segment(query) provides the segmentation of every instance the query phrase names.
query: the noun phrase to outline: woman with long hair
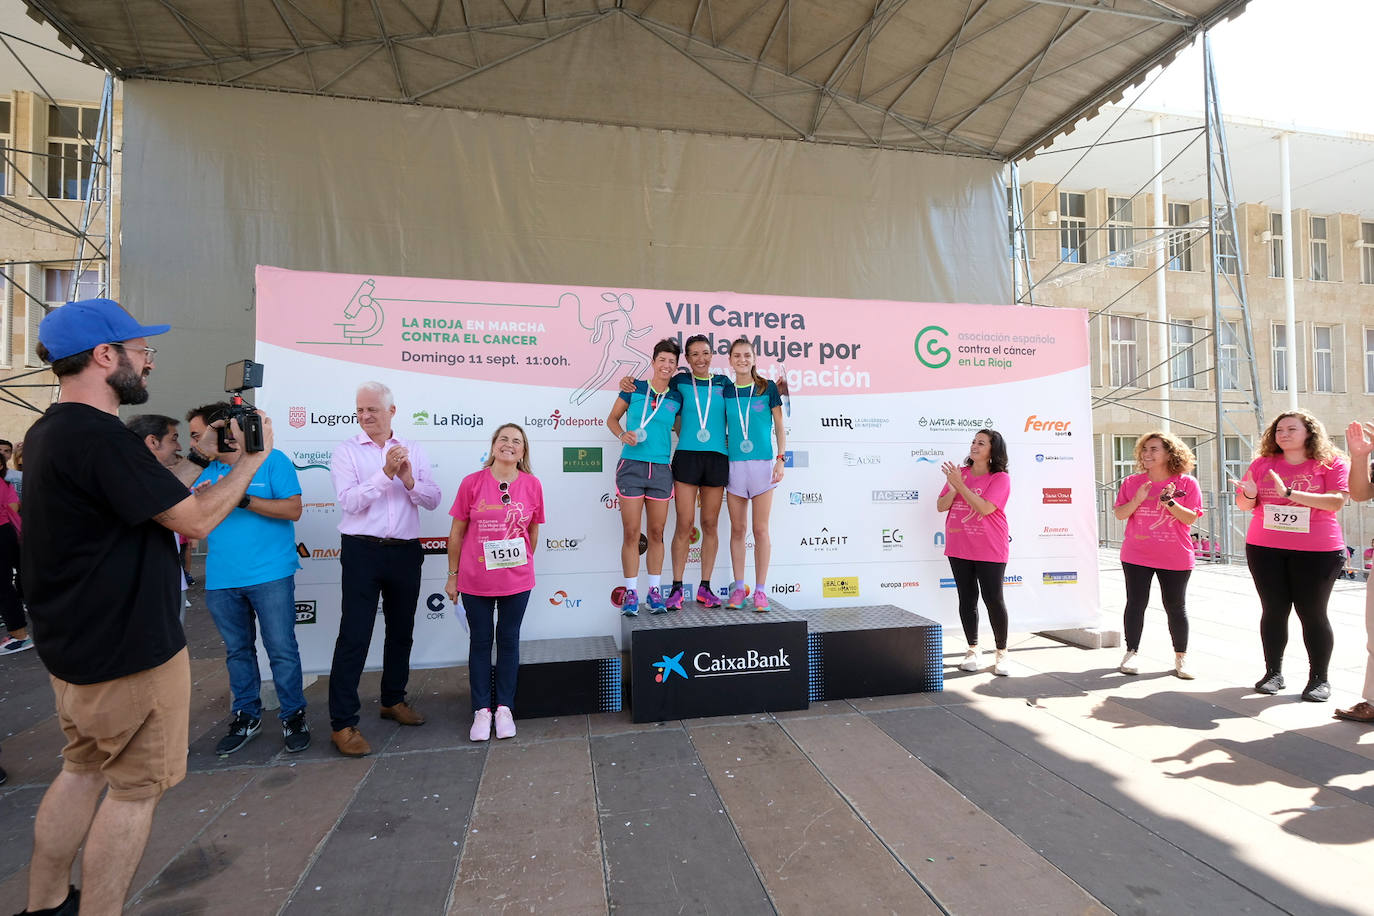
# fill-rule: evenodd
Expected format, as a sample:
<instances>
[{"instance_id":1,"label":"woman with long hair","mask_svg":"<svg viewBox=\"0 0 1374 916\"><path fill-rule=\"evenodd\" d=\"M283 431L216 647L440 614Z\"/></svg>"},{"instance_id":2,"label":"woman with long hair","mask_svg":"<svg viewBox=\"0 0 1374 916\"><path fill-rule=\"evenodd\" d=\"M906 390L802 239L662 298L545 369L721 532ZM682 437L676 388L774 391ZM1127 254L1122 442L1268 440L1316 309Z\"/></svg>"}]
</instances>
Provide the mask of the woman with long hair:
<instances>
[{"instance_id":1,"label":"woman with long hair","mask_svg":"<svg viewBox=\"0 0 1374 916\"><path fill-rule=\"evenodd\" d=\"M672 451L672 429L682 409L682 396L671 383L679 362L680 346L676 339L664 338L654 346L649 381L635 381L635 391L619 393L606 420L607 427L623 444L615 476L623 531L621 554L624 588L621 610L625 616L637 616L639 607L638 590L639 540L647 518L647 554L648 588L646 600L652 614L662 614L668 610L660 585L664 551L663 536L673 484L670 462Z\"/></svg>"},{"instance_id":2,"label":"woman with long hair","mask_svg":"<svg viewBox=\"0 0 1374 916\"><path fill-rule=\"evenodd\" d=\"M0 614L8 634L0 643L0 655L11 654L32 648L33 643L28 631L24 608L17 585L20 556L20 499L14 488L4 480L7 469L5 457L0 454Z\"/></svg>"},{"instance_id":3,"label":"woman with long hair","mask_svg":"<svg viewBox=\"0 0 1374 916\"><path fill-rule=\"evenodd\" d=\"M1320 420L1304 409L1281 412L1264 431L1256 457L1237 486L1236 506L1252 513L1246 539L1246 558L1262 607L1260 633L1265 659L1265 674L1254 686L1260 693L1275 694L1286 687L1281 667L1288 637L1289 611L1297 610L1309 661L1309 678L1301 699L1321 703L1330 699L1328 670L1334 639L1327 613L1328 598L1347 558L1345 543L1337 512L1343 507L1349 492L1349 463L1328 437Z\"/></svg>"},{"instance_id":4,"label":"woman with long hair","mask_svg":"<svg viewBox=\"0 0 1374 916\"><path fill-rule=\"evenodd\" d=\"M520 628L535 581L533 559L540 525L545 522L542 484L532 473L527 439L521 426L508 422L494 430L488 457L482 469L463 478L450 513L453 518L448 543L448 576L444 590L452 602L461 601L469 626L469 682L474 719L469 733L472 741L488 741L494 720L497 739L512 738L516 733L513 712L518 673ZM493 711L491 659L493 640L497 651L495 670L495 705Z\"/></svg>"},{"instance_id":5,"label":"woman with long hair","mask_svg":"<svg viewBox=\"0 0 1374 916\"><path fill-rule=\"evenodd\" d=\"M739 609L751 602L756 613L770 610L766 581L771 555L769 523L774 489L784 476L786 436L781 397L776 383L758 375L753 344L741 336L731 344L728 357L736 380L723 391L727 430L729 469L726 497L731 524L730 548L734 580L726 608ZM755 583L752 595L744 580L747 533L752 515L755 561Z\"/></svg>"},{"instance_id":6,"label":"woman with long hair","mask_svg":"<svg viewBox=\"0 0 1374 916\"><path fill-rule=\"evenodd\" d=\"M1186 589L1195 561L1196 545L1190 529L1203 512L1200 485L1190 473L1195 465L1193 453L1181 440L1166 431L1153 431L1140 436L1135 447L1136 472L1123 480L1113 508L1117 519L1127 521L1121 552L1126 591L1124 622L1126 651L1118 670L1131 676L1139 673L1137 658L1152 581L1157 576L1175 656L1174 672L1180 679L1194 679L1186 660L1189 630L1186 608Z\"/></svg>"},{"instance_id":7,"label":"woman with long hair","mask_svg":"<svg viewBox=\"0 0 1374 916\"><path fill-rule=\"evenodd\" d=\"M697 604L710 608L719 607L722 603L712 590L710 581L718 551L718 526L729 470L727 450L724 391L728 385L726 377L711 373L712 350L710 340L704 335L693 335L684 342L688 371L674 375L672 382L682 399L681 425L677 447L672 460L676 523L671 545L673 583L666 602L670 610L681 609L684 598L683 580L699 503L700 533L700 579L695 596Z\"/></svg>"},{"instance_id":8,"label":"woman with long hair","mask_svg":"<svg viewBox=\"0 0 1374 916\"><path fill-rule=\"evenodd\" d=\"M1004 511L1011 492L1005 439L994 429L982 429L975 435L962 467L946 460L941 467L947 481L937 499L936 510L946 513L945 532L945 551L958 592L959 614L969 648L959 669L976 672L980 667L978 600L981 592L995 640L994 675L1007 676L1006 656L1009 620L1003 597L1003 580L1009 556L1009 527Z\"/></svg>"}]
</instances>

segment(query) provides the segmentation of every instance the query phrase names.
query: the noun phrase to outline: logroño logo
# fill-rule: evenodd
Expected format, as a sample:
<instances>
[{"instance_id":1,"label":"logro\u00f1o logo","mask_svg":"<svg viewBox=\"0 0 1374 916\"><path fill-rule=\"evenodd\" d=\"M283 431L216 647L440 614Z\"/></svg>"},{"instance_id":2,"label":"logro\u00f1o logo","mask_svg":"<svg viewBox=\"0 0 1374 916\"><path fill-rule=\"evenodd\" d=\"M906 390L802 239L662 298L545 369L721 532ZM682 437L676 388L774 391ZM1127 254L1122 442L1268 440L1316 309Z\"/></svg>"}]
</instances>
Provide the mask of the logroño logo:
<instances>
[{"instance_id":1,"label":"logro\u00f1o logo","mask_svg":"<svg viewBox=\"0 0 1374 916\"><path fill-rule=\"evenodd\" d=\"M557 430L563 427L572 428L601 427L605 422L600 418L577 417L565 416L556 407L548 417L525 417L523 423L524 427L538 429L549 428Z\"/></svg>"},{"instance_id":2,"label":"logro\u00f1o logo","mask_svg":"<svg viewBox=\"0 0 1374 916\"><path fill-rule=\"evenodd\" d=\"M291 406L288 412L288 420L290 427L298 429L304 427L307 422L307 412L305 407L301 406Z\"/></svg>"},{"instance_id":3,"label":"logro\u00f1o logo","mask_svg":"<svg viewBox=\"0 0 1374 916\"><path fill-rule=\"evenodd\" d=\"M1042 504L1072 504L1072 491L1070 487L1046 487L1042 489Z\"/></svg>"},{"instance_id":4,"label":"logro\u00f1o logo","mask_svg":"<svg viewBox=\"0 0 1374 916\"><path fill-rule=\"evenodd\" d=\"M1047 432L1057 436L1073 436L1070 428L1072 421L1064 420L1042 420L1036 415L1029 415L1025 421L1023 432Z\"/></svg>"}]
</instances>

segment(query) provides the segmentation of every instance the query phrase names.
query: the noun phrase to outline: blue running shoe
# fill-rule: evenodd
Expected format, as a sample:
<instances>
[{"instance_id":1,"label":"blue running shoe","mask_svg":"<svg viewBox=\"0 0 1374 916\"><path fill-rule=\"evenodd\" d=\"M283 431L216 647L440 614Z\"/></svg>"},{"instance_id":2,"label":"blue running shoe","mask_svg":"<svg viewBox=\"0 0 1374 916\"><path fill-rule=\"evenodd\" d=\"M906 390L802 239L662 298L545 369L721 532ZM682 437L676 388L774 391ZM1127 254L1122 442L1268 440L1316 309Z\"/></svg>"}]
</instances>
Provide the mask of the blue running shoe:
<instances>
[{"instance_id":1,"label":"blue running shoe","mask_svg":"<svg viewBox=\"0 0 1374 916\"><path fill-rule=\"evenodd\" d=\"M655 615L667 613L668 609L659 588L652 587L648 590L647 597L647 603L651 614Z\"/></svg>"},{"instance_id":2,"label":"blue running shoe","mask_svg":"<svg viewBox=\"0 0 1374 916\"><path fill-rule=\"evenodd\" d=\"M634 617L638 615L639 605L638 595L636 589L625 589L622 607L623 616Z\"/></svg>"}]
</instances>

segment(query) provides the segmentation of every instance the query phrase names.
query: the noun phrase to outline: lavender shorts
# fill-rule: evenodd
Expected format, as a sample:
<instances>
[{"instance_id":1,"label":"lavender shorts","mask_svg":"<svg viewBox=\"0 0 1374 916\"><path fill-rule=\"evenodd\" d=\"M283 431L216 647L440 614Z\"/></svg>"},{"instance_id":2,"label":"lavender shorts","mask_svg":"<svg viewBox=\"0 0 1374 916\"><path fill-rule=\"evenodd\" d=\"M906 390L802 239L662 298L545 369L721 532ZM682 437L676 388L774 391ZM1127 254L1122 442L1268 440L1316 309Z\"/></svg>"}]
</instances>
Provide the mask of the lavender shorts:
<instances>
[{"instance_id":1,"label":"lavender shorts","mask_svg":"<svg viewBox=\"0 0 1374 916\"><path fill-rule=\"evenodd\" d=\"M729 461L729 478L726 488L728 493L745 498L751 499L772 489L777 485L772 482L772 469L775 463L774 459Z\"/></svg>"}]
</instances>

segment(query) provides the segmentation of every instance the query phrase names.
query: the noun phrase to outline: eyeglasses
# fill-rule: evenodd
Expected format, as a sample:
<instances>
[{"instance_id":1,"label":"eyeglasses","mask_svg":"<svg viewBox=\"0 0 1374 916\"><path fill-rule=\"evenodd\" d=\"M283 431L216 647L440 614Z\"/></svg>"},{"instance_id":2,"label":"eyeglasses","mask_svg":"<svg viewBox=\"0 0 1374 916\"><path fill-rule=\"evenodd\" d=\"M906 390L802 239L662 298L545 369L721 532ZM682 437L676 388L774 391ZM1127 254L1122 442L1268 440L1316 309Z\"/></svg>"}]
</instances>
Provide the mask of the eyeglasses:
<instances>
[{"instance_id":1,"label":"eyeglasses","mask_svg":"<svg viewBox=\"0 0 1374 916\"><path fill-rule=\"evenodd\" d=\"M501 494L501 501L503 505L509 505L511 502L511 496L509 492L510 484L509 482L500 482L499 487Z\"/></svg>"},{"instance_id":2,"label":"eyeglasses","mask_svg":"<svg viewBox=\"0 0 1374 916\"><path fill-rule=\"evenodd\" d=\"M110 344L123 350L130 350L143 351L148 357L152 357L158 352L156 348L149 346L135 346L127 345L121 342L114 342Z\"/></svg>"}]
</instances>

